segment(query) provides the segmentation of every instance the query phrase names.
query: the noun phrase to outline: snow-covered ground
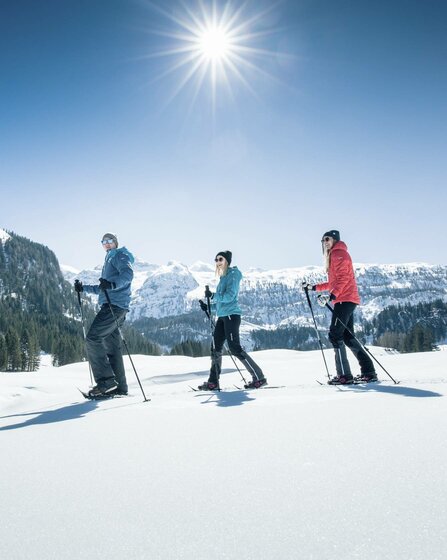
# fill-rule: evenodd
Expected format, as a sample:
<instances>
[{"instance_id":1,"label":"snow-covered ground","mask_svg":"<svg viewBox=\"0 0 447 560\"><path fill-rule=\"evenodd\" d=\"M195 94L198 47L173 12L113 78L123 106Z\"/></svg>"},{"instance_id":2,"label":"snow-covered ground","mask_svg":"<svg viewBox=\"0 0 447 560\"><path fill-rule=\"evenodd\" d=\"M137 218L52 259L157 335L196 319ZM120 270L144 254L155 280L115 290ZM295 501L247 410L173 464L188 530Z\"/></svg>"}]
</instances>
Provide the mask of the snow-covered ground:
<instances>
[{"instance_id":1,"label":"snow-covered ground","mask_svg":"<svg viewBox=\"0 0 447 560\"><path fill-rule=\"evenodd\" d=\"M265 351L252 354L268 375L270 386L285 386L249 392L236 390L232 384L240 384L240 377L229 358L225 358L221 394L194 393L188 389L207 377L208 358L135 356L135 364L151 402L144 402L132 370L128 369L132 397L99 402L85 401L76 388L90 385L87 364L76 364L56 369L46 363L34 374L0 374L0 494L1 498L0 557L9 560L91 559L124 560L178 560L182 559L281 560L444 560L447 556L447 484L445 472L447 461L447 368L445 352L397 355L375 348L373 352L400 384L395 386L383 372L381 384L338 388L318 385L315 379L326 379L320 352ZM332 354L328 351L328 362L332 367Z\"/></svg>"},{"instance_id":2,"label":"snow-covered ground","mask_svg":"<svg viewBox=\"0 0 447 560\"><path fill-rule=\"evenodd\" d=\"M0 228L0 242L4 243L8 241L11 237L7 232Z\"/></svg>"}]
</instances>

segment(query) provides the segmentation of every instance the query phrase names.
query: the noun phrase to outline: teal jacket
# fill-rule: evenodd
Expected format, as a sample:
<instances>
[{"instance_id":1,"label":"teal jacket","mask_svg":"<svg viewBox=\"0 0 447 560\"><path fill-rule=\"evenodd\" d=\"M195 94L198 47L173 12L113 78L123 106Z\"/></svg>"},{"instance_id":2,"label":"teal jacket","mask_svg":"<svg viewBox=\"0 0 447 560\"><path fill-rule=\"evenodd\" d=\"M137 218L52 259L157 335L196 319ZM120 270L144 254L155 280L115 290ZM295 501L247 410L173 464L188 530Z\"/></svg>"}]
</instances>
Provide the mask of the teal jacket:
<instances>
[{"instance_id":1,"label":"teal jacket","mask_svg":"<svg viewBox=\"0 0 447 560\"><path fill-rule=\"evenodd\" d=\"M238 300L239 286L242 278L242 274L237 267L229 267L225 276L221 277L212 301L212 309L215 310L217 317L222 317L232 315L241 315L241 310L238 304Z\"/></svg>"},{"instance_id":2,"label":"teal jacket","mask_svg":"<svg viewBox=\"0 0 447 560\"><path fill-rule=\"evenodd\" d=\"M115 284L116 288L107 290L112 304L124 309L129 309L131 294L131 284L133 277L133 268L134 256L124 247L120 248L108 250L107 252L102 270L101 277ZM98 302L100 306L107 302L104 292L99 289L100 286L84 285L84 291L97 294L99 295Z\"/></svg>"}]
</instances>

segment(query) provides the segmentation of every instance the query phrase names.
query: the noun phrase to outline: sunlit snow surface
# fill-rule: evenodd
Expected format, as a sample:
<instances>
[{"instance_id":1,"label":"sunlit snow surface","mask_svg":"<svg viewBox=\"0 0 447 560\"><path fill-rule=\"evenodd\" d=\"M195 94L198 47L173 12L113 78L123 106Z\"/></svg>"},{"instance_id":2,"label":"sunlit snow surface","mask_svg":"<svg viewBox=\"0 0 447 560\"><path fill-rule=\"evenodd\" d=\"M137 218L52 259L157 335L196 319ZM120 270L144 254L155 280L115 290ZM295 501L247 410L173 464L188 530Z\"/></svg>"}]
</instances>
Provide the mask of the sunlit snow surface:
<instances>
[{"instance_id":1,"label":"sunlit snow surface","mask_svg":"<svg viewBox=\"0 0 447 560\"><path fill-rule=\"evenodd\" d=\"M75 387L88 388L89 376L86 363L54 369L45 359L39 372L27 374L0 374L0 438L2 454L0 465L0 494L1 498L0 557L10 560L70 559L149 560L205 559L426 560L444 560L447 547L445 526L447 495L445 468L447 461L447 366L446 352L401 355L374 348L373 353L401 384L395 386L383 371L381 384L340 388L317 384L326 377L320 352L265 351L252 354L266 373L271 388L248 392L234 389L242 380L228 357L224 359L221 394L194 393L188 388L207 378L208 358L134 356L134 360L150 402L145 403L131 367L127 367L132 396L103 402L85 401ZM332 352L327 350L327 360L332 370Z\"/></svg>"}]
</instances>

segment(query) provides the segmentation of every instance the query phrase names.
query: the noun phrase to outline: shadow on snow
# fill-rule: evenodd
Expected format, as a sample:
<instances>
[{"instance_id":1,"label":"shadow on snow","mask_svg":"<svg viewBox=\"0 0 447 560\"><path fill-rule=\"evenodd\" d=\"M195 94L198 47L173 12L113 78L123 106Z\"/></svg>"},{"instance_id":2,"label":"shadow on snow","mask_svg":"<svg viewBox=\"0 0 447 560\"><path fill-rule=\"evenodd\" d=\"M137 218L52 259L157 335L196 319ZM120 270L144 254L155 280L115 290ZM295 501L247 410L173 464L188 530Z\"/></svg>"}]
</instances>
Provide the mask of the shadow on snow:
<instances>
[{"instance_id":1,"label":"shadow on snow","mask_svg":"<svg viewBox=\"0 0 447 560\"><path fill-rule=\"evenodd\" d=\"M365 385L345 386L344 387L357 391L375 391L381 393L386 393L394 395L419 398L424 397L442 397L443 394L432 391L403 386L399 384L395 385L386 385L374 383Z\"/></svg>"},{"instance_id":2,"label":"shadow on snow","mask_svg":"<svg viewBox=\"0 0 447 560\"><path fill-rule=\"evenodd\" d=\"M0 431L6 431L36 425L43 425L48 424L81 418L97 407L98 403L95 401L87 401L85 402L72 404L53 410L40 411L15 414L1 417L2 418L8 418L32 416L33 417L16 424L0 427Z\"/></svg>"},{"instance_id":3,"label":"shadow on snow","mask_svg":"<svg viewBox=\"0 0 447 560\"><path fill-rule=\"evenodd\" d=\"M220 407L228 407L241 406L247 402L256 400L254 397L250 396L248 391L238 390L235 389L234 391L216 391L211 393L206 398L201 404L214 404ZM196 398L203 398L204 394L200 395L197 395Z\"/></svg>"},{"instance_id":4,"label":"shadow on snow","mask_svg":"<svg viewBox=\"0 0 447 560\"><path fill-rule=\"evenodd\" d=\"M154 384L165 384L176 383L191 380L197 377L208 377L210 372L209 369L202 371L194 371L185 373L177 374L171 374L155 376L148 378L148 381ZM225 374L230 373L236 370L230 368L226 368L222 370L221 375Z\"/></svg>"}]
</instances>

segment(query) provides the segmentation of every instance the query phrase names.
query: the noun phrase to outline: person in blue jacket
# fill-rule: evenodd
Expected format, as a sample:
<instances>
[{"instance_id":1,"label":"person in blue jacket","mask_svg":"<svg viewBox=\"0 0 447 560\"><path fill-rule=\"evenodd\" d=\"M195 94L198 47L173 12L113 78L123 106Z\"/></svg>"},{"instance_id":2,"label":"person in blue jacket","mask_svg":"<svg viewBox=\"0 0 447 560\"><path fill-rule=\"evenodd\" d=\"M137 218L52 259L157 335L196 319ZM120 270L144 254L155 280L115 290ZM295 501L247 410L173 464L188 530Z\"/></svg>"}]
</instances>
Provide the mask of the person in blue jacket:
<instances>
[{"instance_id":1,"label":"person in blue jacket","mask_svg":"<svg viewBox=\"0 0 447 560\"><path fill-rule=\"evenodd\" d=\"M79 280L75 280L75 290L79 292L93 293L98 295L98 301L100 308L86 336L86 350L96 384L89 392L89 396L93 397L110 396L114 394L128 394L128 388L123 361L121 345L121 338L117 324L122 326L129 308L131 296L131 284L133 277L133 268L134 256L124 247L118 249L118 240L116 235L111 233L104 233L102 240L102 244L106 252L105 259L98 285L84 285ZM111 304L108 303L105 291L107 291Z\"/></svg>"},{"instance_id":2,"label":"person in blue jacket","mask_svg":"<svg viewBox=\"0 0 447 560\"><path fill-rule=\"evenodd\" d=\"M268 383L261 369L241 346L239 332L241 321L241 310L238 303L238 294L242 275L236 266L231 267L232 251L220 251L215 257L216 267L216 274L220 279L215 293L212 297L211 311L215 311L217 318L213 335L213 341L211 351L211 367L208 381L199 386L199 390L219 390L219 377L221 372L223 348L225 341L227 341L230 352L240 360L252 377L252 381L244 386L248 389L257 388ZM209 311L205 302L199 301L203 310Z\"/></svg>"}]
</instances>

